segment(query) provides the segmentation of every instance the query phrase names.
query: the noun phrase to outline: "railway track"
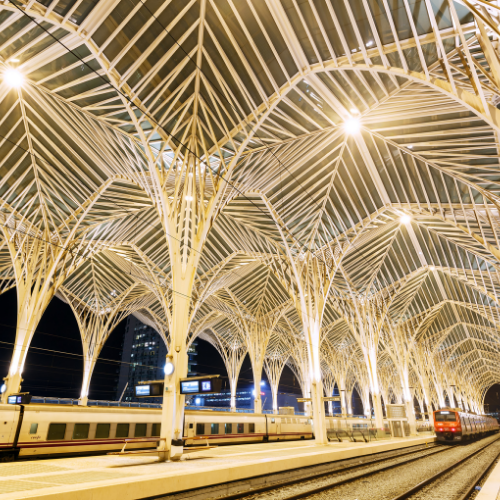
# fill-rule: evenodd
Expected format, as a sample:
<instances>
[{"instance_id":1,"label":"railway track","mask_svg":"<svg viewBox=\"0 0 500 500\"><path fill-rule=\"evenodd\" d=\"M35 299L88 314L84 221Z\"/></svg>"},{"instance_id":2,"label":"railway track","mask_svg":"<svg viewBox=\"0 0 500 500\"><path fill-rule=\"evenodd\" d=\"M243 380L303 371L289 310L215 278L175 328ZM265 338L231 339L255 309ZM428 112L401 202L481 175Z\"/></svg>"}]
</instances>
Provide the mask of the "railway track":
<instances>
[{"instance_id":1,"label":"railway track","mask_svg":"<svg viewBox=\"0 0 500 500\"><path fill-rule=\"evenodd\" d=\"M459 460L450 466L395 497L391 500L416 500L434 498L438 498L444 500L466 500L472 493L476 484L482 479L496 460L500 455L500 442L498 439L483 446L466 457Z\"/></svg>"},{"instance_id":2,"label":"railway track","mask_svg":"<svg viewBox=\"0 0 500 500\"><path fill-rule=\"evenodd\" d=\"M365 499L418 500L428 499L451 500L465 500L470 494L477 483L486 472L500 453L500 441L497 435L463 446L443 446L437 445L430 448L410 451L389 457L383 457L356 464L351 464L308 476L283 482L270 484L265 486L224 496L205 496L213 500L295 500L306 498L313 500L343 500L347 498ZM408 489L407 484L395 488L401 493L394 495L394 485L386 486L397 481L399 477L408 477L408 482L413 485ZM409 465L419 461L425 464L425 479L419 481L418 467ZM440 493L436 496L431 492L442 477L447 479L447 484L440 489ZM458 475L462 477L461 484L451 488L448 481L453 484L454 480L446 475L456 477L459 469ZM463 467L467 464L472 469L465 475ZM473 461L475 457L482 457L480 464ZM434 458L439 454L441 458L437 462ZM483 455L488 450L488 456Z\"/></svg>"}]
</instances>

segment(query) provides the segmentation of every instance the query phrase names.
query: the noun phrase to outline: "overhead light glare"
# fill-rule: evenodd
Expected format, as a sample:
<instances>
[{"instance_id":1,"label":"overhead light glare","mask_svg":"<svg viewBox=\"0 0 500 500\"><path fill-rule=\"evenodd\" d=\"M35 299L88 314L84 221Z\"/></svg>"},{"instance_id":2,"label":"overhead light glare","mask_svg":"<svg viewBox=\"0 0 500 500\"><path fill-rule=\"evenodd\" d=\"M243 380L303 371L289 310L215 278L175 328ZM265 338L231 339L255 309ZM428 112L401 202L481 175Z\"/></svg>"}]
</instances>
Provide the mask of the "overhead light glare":
<instances>
[{"instance_id":1,"label":"overhead light glare","mask_svg":"<svg viewBox=\"0 0 500 500\"><path fill-rule=\"evenodd\" d=\"M351 108L350 111L353 114L358 114L359 112L359 110L355 108Z\"/></svg>"},{"instance_id":2,"label":"overhead light glare","mask_svg":"<svg viewBox=\"0 0 500 500\"><path fill-rule=\"evenodd\" d=\"M366 45L368 47L369 47L373 45L373 41L371 40L367 42Z\"/></svg>"},{"instance_id":3,"label":"overhead light glare","mask_svg":"<svg viewBox=\"0 0 500 500\"><path fill-rule=\"evenodd\" d=\"M361 126L360 121L358 118L352 117L348 119L347 119L344 124L344 129L347 134L355 134L359 133Z\"/></svg>"},{"instance_id":4,"label":"overhead light glare","mask_svg":"<svg viewBox=\"0 0 500 500\"><path fill-rule=\"evenodd\" d=\"M403 215L402 215L400 219L401 223L405 224L409 224L411 220L411 217L409 215L405 214Z\"/></svg>"},{"instance_id":5,"label":"overhead light glare","mask_svg":"<svg viewBox=\"0 0 500 500\"><path fill-rule=\"evenodd\" d=\"M189 195L188 195L184 198L188 201L192 201L193 199L193 197Z\"/></svg>"},{"instance_id":6,"label":"overhead light glare","mask_svg":"<svg viewBox=\"0 0 500 500\"><path fill-rule=\"evenodd\" d=\"M169 361L165 363L164 370L165 375L169 376L173 374L175 370L175 367L173 363Z\"/></svg>"},{"instance_id":7,"label":"overhead light glare","mask_svg":"<svg viewBox=\"0 0 500 500\"><path fill-rule=\"evenodd\" d=\"M22 73L18 70L14 68L9 68L4 71L3 76L4 81L11 87L19 88L23 84L24 80Z\"/></svg>"},{"instance_id":8,"label":"overhead light glare","mask_svg":"<svg viewBox=\"0 0 500 500\"><path fill-rule=\"evenodd\" d=\"M429 267L430 271L435 271L435 266L432 265Z\"/></svg>"},{"instance_id":9,"label":"overhead light glare","mask_svg":"<svg viewBox=\"0 0 500 500\"><path fill-rule=\"evenodd\" d=\"M410 149L414 148L413 147L413 145L408 145L407 147Z\"/></svg>"}]
</instances>

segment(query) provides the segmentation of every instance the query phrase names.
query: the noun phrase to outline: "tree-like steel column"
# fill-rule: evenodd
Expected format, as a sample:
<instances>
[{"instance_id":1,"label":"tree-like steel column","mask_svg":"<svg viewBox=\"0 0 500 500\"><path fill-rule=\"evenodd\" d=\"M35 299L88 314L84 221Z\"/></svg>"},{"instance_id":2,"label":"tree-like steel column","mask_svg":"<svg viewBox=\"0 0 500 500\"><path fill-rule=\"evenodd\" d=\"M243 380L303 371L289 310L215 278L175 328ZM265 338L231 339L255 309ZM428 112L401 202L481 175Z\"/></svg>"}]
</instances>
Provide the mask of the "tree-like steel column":
<instances>
[{"instance_id":1,"label":"tree-like steel column","mask_svg":"<svg viewBox=\"0 0 500 500\"><path fill-rule=\"evenodd\" d=\"M272 397L272 405L273 413L278 414L278 392L279 384L284 367L288 359L290 354L286 345L281 339L280 335L274 335L270 340L264 360L264 368L271 387Z\"/></svg>"},{"instance_id":2,"label":"tree-like steel column","mask_svg":"<svg viewBox=\"0 0 500 500\"><path fill-rule=\"evenodd\" d=\"M230 405L231 411L236 411L236 392L239 375L241 367L247 353L246 344L239 334L235 332L239 330L235 326L229 331L222 332L212 329L215 333L211 334L204 332L199 337L209 342L218 350L224 362L228 374L230 389Z\"/></svg>"}]
</instances>

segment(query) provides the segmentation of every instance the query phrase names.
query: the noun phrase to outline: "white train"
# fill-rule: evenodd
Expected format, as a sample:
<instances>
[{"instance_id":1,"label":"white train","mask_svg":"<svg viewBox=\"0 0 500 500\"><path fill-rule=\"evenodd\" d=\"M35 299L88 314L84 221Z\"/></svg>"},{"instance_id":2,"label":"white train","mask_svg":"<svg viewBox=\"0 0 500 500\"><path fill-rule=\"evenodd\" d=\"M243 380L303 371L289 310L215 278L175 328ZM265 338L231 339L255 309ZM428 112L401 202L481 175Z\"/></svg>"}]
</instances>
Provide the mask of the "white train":
<instances>
[{"instance_id":1,"label":"white train","mask_svg":"<svg viewBox=\"0 0 500 500\"><path fill-rule=\"evenodd\" d=\"M161 409L145 408L55 405L45 404L11 405L0 404L0 461L9 461L19 457L42 457L73 454L92 454L120 450L126 438L152 438L160 436ZM189 411L185 411L184 434L185 446L200 445L200 441L188 438L203 437L210 444L220 445L269 441L309 439L313 437L312 421L308 417L296 415L273 415L208 411ZM361 418L337 418L327 417L327 429L349 428L353 429L368 428L371 422ZM156 448L157 442L129 443L126 450Z\"/></svg>"}]
</instances>

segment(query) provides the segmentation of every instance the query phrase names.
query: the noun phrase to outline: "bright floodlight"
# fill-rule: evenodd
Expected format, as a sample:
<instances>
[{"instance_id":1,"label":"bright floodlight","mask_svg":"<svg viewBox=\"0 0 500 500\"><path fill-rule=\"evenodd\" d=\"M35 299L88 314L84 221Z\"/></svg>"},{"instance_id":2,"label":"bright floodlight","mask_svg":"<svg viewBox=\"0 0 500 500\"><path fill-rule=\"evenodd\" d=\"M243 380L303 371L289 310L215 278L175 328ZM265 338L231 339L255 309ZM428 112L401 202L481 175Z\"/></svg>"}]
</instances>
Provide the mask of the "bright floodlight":
<instances>
[{"instance_id":1,"label":"bright floodlight","mask_svg":"<svg viewBox=\"0 0 500 500\"><path fill-rule=\"evenodd\" d=\"M1 386L0 390L0 394L1 392L2 394L6 391L7 387L5 383Z\"/></svg>"},{"instance_id":2,"label":"bright floodlight","mask_svg":"<svg viewBox=\"0 0 500 500\"><path fill-rule=\"evenodd\" d=\"M354 117L352 117L345 121L344 125L344 129L347 134L355 134L359 132L360 130L361 125L359 119Z\"/></svg>"},{"instance_id":3,"label":"bright floodlight","mask_svg":"<svg viewBox=\"0 0 500 500\"><path fill-rule=\"evenodd\" d=\"M164 369L165 375L169 376L172 375L175 369L175 368L172 362L171 363L170 361L165 364Z\"/></svg>"},{"instance_id":4,"label":"bright floodlight","mask_svg":"<svg viewBox=\"0 0 500 500\"><path fill-rule=\"evenodd\" d=\"M23 84L24 78L21 72L18 70L14 68L9 68L4 71L3 76L4 81L11 87L19 87Z\"/></svg>"},{"instance_id":5,"label":"bright floodlight","mask_svg":"<svg viewBox=\"0 0 500 500\"><path fill-rule=\"evenodd\" d=\"M401 223L406 224L410 223L411 219L410 216L405 214L406 215L402 215L400 219L401 221Z\"/></svg>"}]
</instances>

